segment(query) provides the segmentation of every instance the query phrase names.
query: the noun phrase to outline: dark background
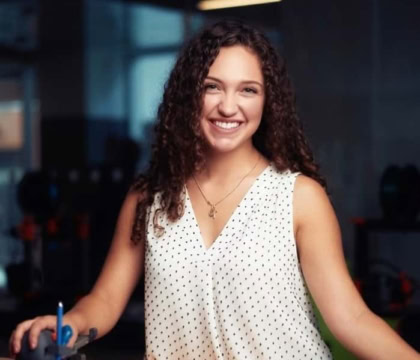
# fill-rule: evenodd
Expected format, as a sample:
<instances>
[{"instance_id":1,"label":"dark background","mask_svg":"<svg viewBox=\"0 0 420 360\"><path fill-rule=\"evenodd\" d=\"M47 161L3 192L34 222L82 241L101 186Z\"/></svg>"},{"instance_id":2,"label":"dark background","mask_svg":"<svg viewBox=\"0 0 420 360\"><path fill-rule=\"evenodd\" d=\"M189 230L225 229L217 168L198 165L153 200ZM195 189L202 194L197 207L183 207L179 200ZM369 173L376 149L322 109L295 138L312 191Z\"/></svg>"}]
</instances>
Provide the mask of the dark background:
<instances>
[{"instance_id":1,"label":"dark background","mask_svg":"<svg viewBox=\"0 0 420 360\"><path fill-rule=\"evenodd\" d=\"M420 21L420 3L415 0L366 0L342 1L284 0L278 3L205 12L197 10L195 1L154 1L58 0L20 1L0 2L0 336L0 356L5 355L4 342L17 321L31 316L54 312L57 299L64 300L67 308L90 288L99 271L111 239L119 207L133 175L147 164L151 128L163 81L180 46L204 24L226 17L238 17L263 28L285 58L297 93L298 109L317 159L327 180L330 194L342 228L344 249L351 273L365 286L365 294L400 290L400 271L405 271L413 288L408 307L404 295L387 295L369 302L376 311L397 321L416 311L420 296L415 287L420 280L418 211L420 182L414 169L420 166ZM142 289L140 285L116 329L90 349L92 357L133 358L142 351ZM15 128L21 120L20 141L11 145L5 141L5 129ZM34 240L26 240L22 229L33 230L44 240L38 251ZM384 180L384 172L391 164L402 168L412 164L403 181L395 168ZM380 278L388 284L385 289L372 285ZM376 257L383 260L373 271L370 265ZM40 264L40 271L33 269L33 263Z\"/></svg>"}]
</instances>

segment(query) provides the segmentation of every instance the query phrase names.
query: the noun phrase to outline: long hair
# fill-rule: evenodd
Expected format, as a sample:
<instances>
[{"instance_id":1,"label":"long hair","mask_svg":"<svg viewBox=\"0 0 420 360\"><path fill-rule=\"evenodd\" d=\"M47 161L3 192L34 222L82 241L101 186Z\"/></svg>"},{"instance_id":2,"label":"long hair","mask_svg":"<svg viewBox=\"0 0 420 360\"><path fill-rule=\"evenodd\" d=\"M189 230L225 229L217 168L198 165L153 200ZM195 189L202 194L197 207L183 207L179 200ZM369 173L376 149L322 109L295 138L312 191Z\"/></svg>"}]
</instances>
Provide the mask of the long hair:
<instances>
[{"instance_id":1,"label":"long hair","mask_svg":"<svg viewBox=\"0 0 420 360\"><path fill-rule=\"evenodd\" d=\"M253 145L280 171L287 169L300 172L314 179L325 187L325 182L319 173L319 167L314 161L312 152L306 140L296 111L294 93L286 69L284 61L277 53L264 34L256 29L241 22L229 20L219 22L205 29L197 36L189 41L181 52L165 86L163 99L158 109L158 119L155 129L155 140L148 170L136 178L131 190L140 192L131 239L135 243L145 240L149 216L153 217L154 231L161 234L163 230L158 221L159 214L163 212L170 221L175 221L182 217L184 208L184 185L194 172L202 169L205 163L205 154L206 144L201 131L200 120L205 79L221 48L237 45L245 46L255 53L260 61L265 87L265 101L261 123L253 138ZM159 192L159 205L152 215L149 210Z\"/></svg>"}]
</instances>

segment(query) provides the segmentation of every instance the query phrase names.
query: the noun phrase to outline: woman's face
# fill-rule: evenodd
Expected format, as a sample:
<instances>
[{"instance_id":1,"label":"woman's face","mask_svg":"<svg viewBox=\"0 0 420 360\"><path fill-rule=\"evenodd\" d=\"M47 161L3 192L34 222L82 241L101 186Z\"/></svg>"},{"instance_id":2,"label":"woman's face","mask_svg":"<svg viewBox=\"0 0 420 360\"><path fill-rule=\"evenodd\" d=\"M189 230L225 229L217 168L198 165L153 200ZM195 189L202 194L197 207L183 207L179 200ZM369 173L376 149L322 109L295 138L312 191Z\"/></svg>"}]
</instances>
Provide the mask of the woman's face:
<instances>
[{"instance_id":1,"label":"woman's face","mask_svg":"<svg viewBox=\"0 0 420 360\"><path fill-rule=\"evenodd\" d=\"M252 137L258 128L261 121L264 104L264 81L259 58L249 49L243 46L222 47L219 54L210 68L204 83L204 98L201 121L202 130L212 152L227 152L243 148L252 148Z\"/></svg>"}]
</instances>

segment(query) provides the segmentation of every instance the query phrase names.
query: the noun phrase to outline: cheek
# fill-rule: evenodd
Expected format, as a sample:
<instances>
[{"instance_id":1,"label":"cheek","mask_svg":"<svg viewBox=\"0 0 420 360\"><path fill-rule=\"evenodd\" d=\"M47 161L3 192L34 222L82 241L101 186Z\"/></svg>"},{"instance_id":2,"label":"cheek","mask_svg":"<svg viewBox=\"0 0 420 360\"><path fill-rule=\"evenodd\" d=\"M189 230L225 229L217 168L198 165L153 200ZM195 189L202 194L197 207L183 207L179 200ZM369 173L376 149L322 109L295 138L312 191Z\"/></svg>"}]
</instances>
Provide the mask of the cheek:
<instances>
[{"instance_id":1,"label":"cheek","mask_svg":"<svg viewBox=\"0 0 420 360\"><path fill-rule=\"evenodd\" d=\"M248 117L254 121L260 121L262 117L263 111L263 102L259 101L249 106L247 110Z\"/></svg>"},{"instance_id":2,"label":"cheek","mask_svg":"<svg viewBox=\"0 0 420 360\"><path fill-rule=\"evenodd\" d=\"M205 96L203 102L202 113L202 117L204 117L210 113L217 105L217 101L214 96Z\"/></svg>"}]
</instances>

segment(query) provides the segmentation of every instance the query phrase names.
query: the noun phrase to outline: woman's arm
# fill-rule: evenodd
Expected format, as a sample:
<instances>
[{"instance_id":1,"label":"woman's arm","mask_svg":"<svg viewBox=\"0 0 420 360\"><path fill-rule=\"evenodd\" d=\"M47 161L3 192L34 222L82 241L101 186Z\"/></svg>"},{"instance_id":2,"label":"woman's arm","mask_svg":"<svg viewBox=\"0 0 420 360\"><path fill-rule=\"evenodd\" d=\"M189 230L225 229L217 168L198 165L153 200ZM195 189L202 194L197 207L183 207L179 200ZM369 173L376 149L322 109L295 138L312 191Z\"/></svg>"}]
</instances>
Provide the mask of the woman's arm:
<instances>
[{"instance_id":1,"label":"woman's arm","mask_svg":"<svg viewBox=\"0 0 420 360\"><path fill-rule=\"evenodd\" d=\"M135 213L136 206L138 201L138 194L129 194L123 204L118 220L113 239L104 265L100 275L90 293L79 301L65 316L72 318L81 333L87 333L92 326L98 328L98 336L102 336L108 332L116 323L121 315L138 280L142 273L144 258L144 242L134 246L130 239Z\"/></svg>"},{"instance_id":2,"label":"woman's arm","mask_svg":"<svg viewBox=\"0 0 420 360\"><path fill-rule=\"evenodd\" d=\"M142 274L144 258L144 242L134 246L130 238L139 194L129 193L122 206L117 223L111 246L101 273L90 293L84 297L68 312L63 316L63 323L72 326L74 334L69 343L69 347L74 343L78 334L88 333L90 328L98 328L98 336L102 336L112 329L121 315L138 280ZM55 316L42 316L25 321L18 325L11 337L10 342L11 353L15 354L20 351L20 343L24 333L29 330L29 341L32 348L36 347L40 331L47 328L55 330Z\"/></svg>"},{"instance_id":3,"label":"woman's arm","mask_svg":"<svg viewBox=\"0 0 420 360\"><path fill-rule=\"evenodd\" d=\"M340 229L334 211L324 190L317 182L305 176L299 176L296 180L293 203L294 211L294 229L301 267L309 290L327 325L337 339L347 348L361 359L384 360L402 359L407 360L420 360L420 355L400 338L384 321L369 310L355 287L347 269L342 248Z\"/></svg>"}]
</instances>

